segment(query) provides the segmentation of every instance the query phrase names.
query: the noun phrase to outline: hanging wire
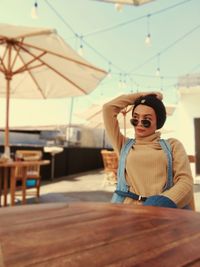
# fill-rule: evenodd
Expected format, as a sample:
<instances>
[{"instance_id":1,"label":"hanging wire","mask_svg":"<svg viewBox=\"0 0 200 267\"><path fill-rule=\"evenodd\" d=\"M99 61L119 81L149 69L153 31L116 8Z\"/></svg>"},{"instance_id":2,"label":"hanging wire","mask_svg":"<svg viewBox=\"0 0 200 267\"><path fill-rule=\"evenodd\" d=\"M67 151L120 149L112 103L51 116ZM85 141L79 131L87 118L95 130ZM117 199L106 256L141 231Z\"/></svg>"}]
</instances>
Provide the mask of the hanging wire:
<instances>
[{"instance_id":1,"label":"hanging wire","mask_svg":"<svg viewBox=\"0 0 200 267\"><path fill-rule=\"evenodd\" d=\"M31 16L33 19L37 19L38 17L38 5L37 0L35 0L34 5L31 10Z\"/></svg>"},{"instance_id":2,"label":"hanging wire","mask_svg":"<svg viewBox=\"0 0 200 267\"><path fill-rule=\"evenodd\" d=\"M66 22L66 21L57 11L49 2L50 1L46 0L45 1L48 6L56 15L63 23L73 34L73 35L77 37L77 35L80 37L74 30L69 23Z\"/></svg>"},{"instance_id":3,"label":"hanging wire","mask_svg":"<svg viewBox=\"0 0 200 267\"><path fill-rule=\"evenodd\" d=\"M191 73L195 71L200 68L200 64L195 65L194 68L193 66L189 72L190 73Z\"/></svg>"},{"instance_id":4,"label":"hanging wire","mask_svg":"<svg viewBox=\"0 0 200 267\"><path fill-rule=\"evenodd\" d=\"M104 28L91 32L85 34L84 37L87 37L92 36L106 32L117 29L126 25L129 24L136 22L143 19L147 17L147 15L142 15L142 16L120 23L110 26ZM175 8L179 6L195 0L186 0L178 3L162 9L151 13L149 14L151 17L162 13L170 10Z\"/></svg>"},{"instance_id":5,"label":"hanging wire","mask_svg":"<svg viewBox=\"0 0 200 267\"><path fill-rule=\"evenodd\" d=\"M200 28L200 24L196 26L176 40L163 49L158 53L149 58L141 64L135 67L135 68L130 70L130 73L132 73L137 70L141 68L142 67L156 58L159 53L160 55L166 52L171 48L173 47L178 43L190 35L195 31L199 29Z\"/></svg>"},{"instance_id":6,"label":"hanging wire","mask_svg":"<svg viewBox=\"0 0 200 267\"><path fill-rule=\"evenodd\" d=\"M152 16L157 15L184 4L194 0L186 0L173 5L155 12L153 12L147 15L142 16L138 18L127 21L113 26L98 30L94 32L82 35L80 35L74 31L74 29L66 21L56 10L49 2L48 0L45 0L46 3L59 18L64 24L73 34L76 38L78 38L82 37L82 41L86 46L90 48L93 52L104 60L109 63L111 61L93 47L87 42L83 38L86 37L96 34L100 33L120 27L147 17L148 16ZM164 53L168 50L174 46L179 42L188 36L200 27L200 25L198 25L190 31L185 34L174 42L159 52L160 55ZM127 74L131 75L137 70L153 60L158 54L155 55L149 58L141 64L136 67ZM121 71L121 73L125 73L120 67L112 63L112 66ZM151 75L137 74L133 74L139 76L151 77ZM167 77L170 78L174 78L171 76Z\"/></svg>"},{"instance_id":7,"label":"hanging wire","mask_svg":"<svg viewBox=\"0 0 200 267\"><path fill-rule=\"evenodd\" d=\"M57 11L49 2L50 1L46 0L45 1L48 6L56 15L64 24L71 32L75 38L82 39L82 45L86 46L92 50L90 51L92 51L101 58L107 62L111 62L111 61L98 51L87 42L86 42L84 38L85 36L86 35L81 35L75 32L75 31L71 26L70 24L66 22L66 21ZM119 70L123 72L123 70L119 67L116 65L112 63L112 66Z\"/></svg>"},{"instance_id":8,"label":"hanging wire","mask_svg":"<svg viewBox=\"0 0 200 267\"><path fill-rule=\"evenodd\" d=\"M147 46L150 46L151 42L151 38L150 27L150 19L151 15L149 13L147 16L147 34L145 38L145 42Z\"/></svg>"}]
</instances>

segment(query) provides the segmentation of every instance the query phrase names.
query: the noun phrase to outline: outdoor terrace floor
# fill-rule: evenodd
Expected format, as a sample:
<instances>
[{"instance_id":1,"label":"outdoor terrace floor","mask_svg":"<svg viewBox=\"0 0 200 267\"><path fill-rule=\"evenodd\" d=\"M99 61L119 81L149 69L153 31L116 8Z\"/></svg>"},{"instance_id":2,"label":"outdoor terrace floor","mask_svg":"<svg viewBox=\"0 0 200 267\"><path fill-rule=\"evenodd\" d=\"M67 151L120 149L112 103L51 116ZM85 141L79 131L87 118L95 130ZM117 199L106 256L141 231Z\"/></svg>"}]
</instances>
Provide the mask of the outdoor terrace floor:
<instances>
[{"instance_id":1,"label":"outdoor terrace floor","mask_svg":"<svg viewBox=\"0 0 200 267\"><path fill-rule=\"evenodd\" d=\"M96 170L98 171L93 171L85 173L81 173L64 177L59 178L52 181L42 181L40 203L61 202L76 202L80 201L81 202L85 201L102 202L110 202L112 196L112 192L115 190L115 185L111 183L108 183L105 177L103 170ZM195 201L196 211L200 212L200 180L197 176L197 179L195 179L194 190ZM35 203L35 200L30 198L28 201L29 204Z\"/></svg>"}]
</instances>

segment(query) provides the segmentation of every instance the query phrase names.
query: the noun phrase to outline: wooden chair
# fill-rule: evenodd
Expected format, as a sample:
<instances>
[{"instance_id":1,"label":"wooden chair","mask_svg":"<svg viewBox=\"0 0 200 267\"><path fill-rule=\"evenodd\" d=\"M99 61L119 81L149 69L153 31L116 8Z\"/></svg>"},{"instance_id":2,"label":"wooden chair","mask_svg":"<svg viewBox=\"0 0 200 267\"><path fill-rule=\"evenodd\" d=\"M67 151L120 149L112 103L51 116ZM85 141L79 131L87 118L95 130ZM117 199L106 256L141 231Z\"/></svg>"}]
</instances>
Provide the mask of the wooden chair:
<instances>
[{"instance_id":1,"label":"wooden chair","mask_svg":"<svg viewBox=\"0 0 200 267\"><path fill-rule=\"evenodd\" d=\"M22 203L25 204L26 202L26 196L28 195L32 195L36 196L37 200L39 199L40 195L40 184L41 180L40 171L40 167L38 164L34 164L24 168L20 167L16 167L15 172L15 182L16 188L15 195L21 195L22 197ZM41 160L43 155L42 151L36 150L17 150L15 155L16 159L16 160L31 161L36 161Z\"/></svg>"},{"instance_id":2,"label":"wooden chair","mask_svg":"<svg viewBox=\"0 0 200 267\"><path fill-rule=\"evenodd\" d=\"M112 182L117 183L117 178L118 160L118 156L116 152L107 150L103 149L105 150L101 150L101 153L103 161L104 167L104 171L106 175L107 181L111 181Z\"/></svg>"}]
</instances>

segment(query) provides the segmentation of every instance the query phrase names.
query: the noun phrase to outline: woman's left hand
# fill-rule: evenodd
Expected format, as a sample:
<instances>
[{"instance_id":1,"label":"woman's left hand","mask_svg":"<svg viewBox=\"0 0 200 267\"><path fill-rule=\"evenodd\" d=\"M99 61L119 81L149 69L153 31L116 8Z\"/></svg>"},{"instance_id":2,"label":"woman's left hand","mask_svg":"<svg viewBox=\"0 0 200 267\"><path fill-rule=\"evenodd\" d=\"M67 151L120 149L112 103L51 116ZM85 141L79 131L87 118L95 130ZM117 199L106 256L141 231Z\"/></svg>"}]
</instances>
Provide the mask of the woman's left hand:
<instances>
[{"instance_id":1,"label":"woman's left hand","mask_svg":"<svg viewBox=\"0 0 200 267\"><path fill-rule=\"evenodd\" d=\"M143 97L145 95L153 95L151 94L156 95L156 97L160 100L164 99L163 98L163 94L161 92L155 91L153 92L147 92L143 93Z\"/></svg>"}]
</instances>

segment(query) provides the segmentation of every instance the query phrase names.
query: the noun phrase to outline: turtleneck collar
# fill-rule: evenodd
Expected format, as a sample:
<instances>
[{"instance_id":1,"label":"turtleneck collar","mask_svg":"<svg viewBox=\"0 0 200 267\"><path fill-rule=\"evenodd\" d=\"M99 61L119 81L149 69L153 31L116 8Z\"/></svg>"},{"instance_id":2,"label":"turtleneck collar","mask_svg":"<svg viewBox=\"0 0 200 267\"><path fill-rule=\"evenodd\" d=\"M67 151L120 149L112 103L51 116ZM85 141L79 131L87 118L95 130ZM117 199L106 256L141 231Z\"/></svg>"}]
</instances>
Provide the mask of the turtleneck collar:
<instances>
[{"instance_id":1,"label":"turtleneck collar","mask_svg":"<svg viewBox=\"0 0 200 267\"><path fill-rule=\"evenodd\" d=\"M136 143L141 143L139 144L143 143L156 142L158 142L160 139L161 133L158 131L156 132L151 135L141 138L136 138Z\"/></svg>"}]
</instances>

